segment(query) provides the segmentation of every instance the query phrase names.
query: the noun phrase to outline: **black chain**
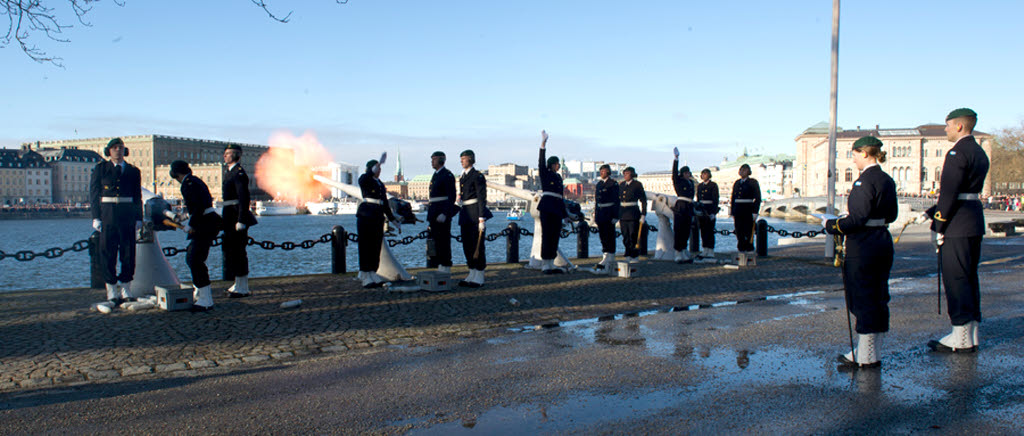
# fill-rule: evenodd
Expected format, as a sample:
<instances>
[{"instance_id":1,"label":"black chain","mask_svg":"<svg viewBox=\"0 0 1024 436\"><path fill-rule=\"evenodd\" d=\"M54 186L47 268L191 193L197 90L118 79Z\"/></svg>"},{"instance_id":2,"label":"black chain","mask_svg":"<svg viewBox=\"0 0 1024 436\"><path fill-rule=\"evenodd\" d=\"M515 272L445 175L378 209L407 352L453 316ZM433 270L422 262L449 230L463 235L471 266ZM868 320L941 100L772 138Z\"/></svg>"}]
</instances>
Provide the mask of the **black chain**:
<instances>
[{"instance_id":1,"label":"black chain","mask_svg":"<svg viewBox=\"0 0 1024 436\"><path fill-rule=\"evenodd\" d=\"M825 234L827 233L823 230L810 230L806 232L796 231L791 232L784 229L776 229L772 226L768 224L767 229L768 232L776 233L782 237L787 237L800 238L805 237L810 238Z\"/></svg>"},{"instance_id":2,"label":"black chain","mask_svg":"<svg viewBox=\"0 0 1024 436\"><path fill-rule=\"evenodd\" d=\"M41 258L54 259L60 257L69 252L81 252L89 249L91 244L88 240L80 240L71 245L71 247L67 248L52 247L41 252L37 253L30 250L24 250L8 254L0 250L0 260L10 258L24 262L33 260L37 258Z\"/></svg>"},{"instance_id":3,"label":"black chain","mask_svg":"<svg viewBox=\"0 0 1024 436\"><path fill-rule=\"evenodd\" d=\"M407 245L411 244L417 240L423 239L427 239L429 236L429 231L425 230L414 236L406 236L399 240L389 239L387 242L389 247L394 247L398 245Z\"/></svg>"}]
</instances>

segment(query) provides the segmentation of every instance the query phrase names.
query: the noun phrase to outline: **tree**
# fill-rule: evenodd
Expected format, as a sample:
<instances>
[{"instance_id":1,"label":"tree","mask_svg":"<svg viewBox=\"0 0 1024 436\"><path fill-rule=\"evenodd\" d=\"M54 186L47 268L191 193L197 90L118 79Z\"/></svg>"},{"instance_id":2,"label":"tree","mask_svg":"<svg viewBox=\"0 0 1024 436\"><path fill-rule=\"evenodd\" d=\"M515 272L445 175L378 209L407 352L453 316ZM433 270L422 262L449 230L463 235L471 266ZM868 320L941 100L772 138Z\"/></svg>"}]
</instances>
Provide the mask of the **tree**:
<instances>
[{"instance_id":1,"label":"tree","mask_svg":"<svg viewBox=\"0 0 1024 436\"><path fill-rule=\"evenodd\" d=\"M31 59L40 63L49 63L58 67L63 67L62 58L51 55L31 42L32 38L41 36L57 42L66 43L71 41L63 37L64 30L74 27L74 21L85 27L92 26L84 19L94 6L104 0L0 0L0 5L8 16L9 22L8 32L0 39L0 48L6 48L15 44ZM255 5L265 11L270 18L281 23L287 23L291 15L291 11L283 16L273 13L265 0L249 0ZM63 4L71 9L69 14L67 10L58 10L54 3ZM110 0L118 6L124 6L124 0ZM338 4L345 4L349 0L334 0Z\"/></svg>"},{"instance_id":2,"label":"tree","mask_svg":"<svg viewBox=\"0 0 1024 436\"><path fill-rule=\"evenodd\" d=\"M1019 126L1002 129L998 131L993 139L990 173L989 178L995 193L1011 193L1006 184L1011 183L1019 184L1024 183L1024 120Z\"/></svg>"}]
</instances>

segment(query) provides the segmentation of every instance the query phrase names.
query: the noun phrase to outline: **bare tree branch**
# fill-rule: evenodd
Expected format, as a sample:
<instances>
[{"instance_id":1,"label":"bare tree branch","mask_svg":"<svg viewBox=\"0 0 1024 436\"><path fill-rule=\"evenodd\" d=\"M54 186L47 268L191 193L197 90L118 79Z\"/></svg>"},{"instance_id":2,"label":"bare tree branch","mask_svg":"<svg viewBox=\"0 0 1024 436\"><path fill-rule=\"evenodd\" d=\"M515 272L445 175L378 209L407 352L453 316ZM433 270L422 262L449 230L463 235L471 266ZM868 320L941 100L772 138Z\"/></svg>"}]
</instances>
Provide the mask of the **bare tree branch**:
<instances>
[{"instance_id":1,"label":"bare tree branch","mask_svg":"<svg viewBox=\"0 0 1024 436\"><path fill-rule=\"evenodd\" d=\"M288 23L292 11L289 11L287 15L282 18L280 18L273 13L269 10L267 4L262 0L251 0L251 2L265 11L271 19L284 23Z\"/></svg>"}]
</instances>

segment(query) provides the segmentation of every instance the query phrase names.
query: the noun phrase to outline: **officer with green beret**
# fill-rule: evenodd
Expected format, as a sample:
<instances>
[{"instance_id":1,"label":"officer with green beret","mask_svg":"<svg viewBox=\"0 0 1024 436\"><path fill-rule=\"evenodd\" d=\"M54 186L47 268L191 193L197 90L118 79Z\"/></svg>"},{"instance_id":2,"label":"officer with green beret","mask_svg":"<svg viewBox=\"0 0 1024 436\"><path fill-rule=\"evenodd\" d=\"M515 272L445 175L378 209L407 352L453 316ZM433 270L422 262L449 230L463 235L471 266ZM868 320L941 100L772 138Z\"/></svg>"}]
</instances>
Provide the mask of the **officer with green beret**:
<instances>
[{"instance_id":1,"label":"officer with green beret","mask_svg":"<svg viewBox=\"0 0 1024 436\"><path fill-rule=\"evenodd\" d=\"M645 190L641 182L636 179L636 170L631 166L623 169L623 180L620 184L619 192L620 210L619 223L625 247L625 256L629 262L639 262L639 239L642 234L641 229L645 222L645 218L647 211L647 199Z\"/></svg>"},{"instance_id":2,"label":"officer with green beret","mask_svg":"<svg viewBox=\"0 0 1024 436\"><path fill-rule=\"evenodd\" d=\"M248 243L248 229L257 222L250 209L249 179L245 170L241 165L242 149L238 144L230 144L225 147L223 158L224 162L222 179L223 221L222 251L226 279L235 281L225 294L230 298L241 298L250 296L248 281L249 270L246 247Z\"/></svg>"},{"instance_id":3,"label":"officer with green beret","mask_svg":"<svg viewBox=\"0 0 1024 436\"><path fill-rule=\"evenodd\" d=\"M221 218L213 206L213 200L207 185L199 178L194 176L187 162L176 159L170 166L170 176L181 184L181 194L189 219L184 229L190 242L186 252L186 262L190 269L192 277L194 302L192 312L204 312L210 310L213 306L211 283L206 262L212 244L221 228Z\"/></svg>"},{"instance_id":4,"label":"officer with green beret","mask_svg":"<svg viewBox=\"0 0 1024 436\"><path fill-rule=\"evenodd\" d=\"M139 169L125 161L129 151L121 138L112 138L103 149L103 155L109 159L96 164L92 172L90 182L90 201L94 229L99 232L99 253L106 290L107 298L114 307L124 302L134 300L129 290L134 277L136 258L136 233L142 226L141 174ZM116 269L120 260L120 274Z\"/></svg>"},{"instance_id":5,"label":"officer with green beret","mask_svg":"<svg viewBox=\"0 0 1024 436\"><path fill-rule=\"evenodd\" d=\"M385 219L400 231L401 227L391 209L385 185L379 179L381 168L386 160L386 153L382 153L380 160L371 160L366 163L366 171L357 179L363 201L359 204L356 215L357 221L359 264L359 277L364 288L374 288L383 286L387 281L376 273L379 267L384 234Z\"/></svg>"},{"instance_id":6,"label":"officer with green beret","mask_svg":"<svg viewBox=\"0 0 1024 436\"><path fill-rule=\"evenodd\" d=\"M459 208L455 205L457 198L454 175L445 167L446 157L445 152L435 151L431 156L431 165L434 170L428 189L429 195L429 201L427 211L427 220L430 237L428 244L432 244L433 250L428 250L428 255L431 255L438 267L438 271L450 273L450 269L452 265L451 236L451 224Z\"/></svg>"},{"instance_id":7,"label":"officer with green beret","mask_svg":"<svg viewBox=\"0 0 1024 436\"><path fill-rule=\"evenodd\" d=\"M486 206L487 198L486 193L487 189L485 177L475 167L475 152L467 149L460 154L460 159L463 170L459 180L460 192L460 202L459 223L463 246L463 250L469 270L466 279L459 282L460 286L475 288L482 287L484 283L484 271L486 267L485 242L483 236L486 226L486 221L494 216Z\"/></svg>"},{"instance_id":8,"label":"officer with green beret","mask_svg":"<svg viewBox=\"0 0 1024 436\"><path fill-rule=\"evenodd\" d=\"M847 214L841 218L828 220L823 223L826 232L835 235L846 235L845 260L842 273L848 310L855 316L858 339L856 349L838 357L841 370L880 367L879 349L881 335L889 330L889 314L888 303L890 299L888 281L893 261L893 241L887 226L898 216L898 201L894 180L878 165L886 161L886 153L881 150L883 143L873 136L866 136L855 141L852 147L853 162L861 173L858 179L854 182L848 198Z\"/></svg>"},{"instance_id":9,"label":"officer with green beret","mask_svg":"<svg viewBox=\"0 0 1024 436\"><path fill-rule=\"evenodd\" d=\"M545 159L547 136L546 131L542 131L542 141L539 152L538 168L542 190L537 209L540 215L541 233L541 248L542 270L545 274L565 273L564 269L555 267L554 262L558 254L558 247L563 220L567 219L568 215L563 197L564 186L562 178L559 173L560 165L558 157L554 156Z\"/></svg>"},{"instance_id":10,"label":"officer with green beret","mask_svg":"<svg viewBox=\"0 0 1024 436\"><path fill-rule=\"evenodd\" d=\"M938 203L925 213L932 221L931 225L942 268L942 280L946 290L948 312L952 326L952 332L939 340L932 340L927 344L932 350L940 352L974 352L979 344L978 326L981 320L978 268L982 239L985 232L983 209L980 197L990 165L988 156L972 135L977 122L977 113L967 107L951 111L946 118L945 134L954 145L946 154L941 175Z\"/></svg>"}]
</instances>

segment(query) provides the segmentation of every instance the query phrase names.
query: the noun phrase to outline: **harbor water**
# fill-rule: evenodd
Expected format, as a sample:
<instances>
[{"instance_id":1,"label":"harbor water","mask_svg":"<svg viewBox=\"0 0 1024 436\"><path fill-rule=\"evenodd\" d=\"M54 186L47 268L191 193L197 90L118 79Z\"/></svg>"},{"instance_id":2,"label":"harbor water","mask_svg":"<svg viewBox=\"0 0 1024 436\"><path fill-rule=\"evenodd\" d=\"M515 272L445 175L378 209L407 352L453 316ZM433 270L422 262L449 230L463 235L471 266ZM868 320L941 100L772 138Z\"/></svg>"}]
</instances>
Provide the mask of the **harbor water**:
<instances>
[{"instance_id":1,"label":"harbor water","mask_svg":"<svg viewBox=\"0 0 1024 436\"><path fill-rule=\"evenodd\" d=\"M68 252L55 259L40 257L24 263L10 258L0 261L0 292L35 289L51 289L89 287L89 258L87 252ZM92 234L91 219L51 219L47 220L12 220L0 222L0 250L9 254L24 250L38 253L53 247L68 248L76 241L86 239ZM328 273L331 269L330 243L320 243L310 249L297 248L289 251L280 249L266 250L254 245L248 247L251 277L260 277ZM259 224L251 228L249 235L258 241L272 241L279 244L288 241L298 244L305 240L315 240L331 232L332 226L339 225L352 232L356 229L355 215L336 215L330 216L298 215L259 217ZM177 247L183 252L167 258L182 281L191 281L183 250L188 243L182 231L165 231L156 233L162 247ZM407 267L426 267L425 240L418 240L409 245L397 245L393 249L397 257ZM504 237L486 243L486 257L490 263L505 262L506 244ZM803 223L796 223L768 218L768 222L774 227L791 231L818 230L820 226ZM213 279L221 279L222 257L219 247L214 247L207 262ZM501 232L510 222L502 211L488 222L487 234ZM716 251L723 252L735 251L736 241L734 236L716 235ZM560 240L562 253L573 259L576 255L577 234ZM346 260L348 271L358 271L357 244L349 243ZM391 239L415 235L426 229L426 224L421 222L414 225L404 225L402 234ZM520 238L519 259L526 260L529 256L533 237ZM461 244L453 240L453 262L458 265L466 263ZM600 256L600 242L596 233L589 236L589 256ZM533 231L534 219L525 214L517 223L523 228ZM717 223L717 230L733 230L731 219L721 217ZM769 247L777 246L778 235L769 232ZM654 252L656 233L651 232L649 236L649 249ZM622 253L621 238L618 244L618 253ZM458 226L453 226L453 233L458 234ZM648 217L656 223L653 213Z\"/></svg>"}]
</instances>

